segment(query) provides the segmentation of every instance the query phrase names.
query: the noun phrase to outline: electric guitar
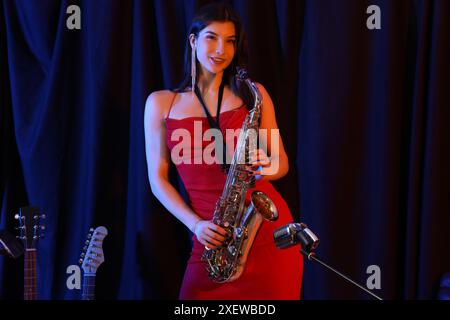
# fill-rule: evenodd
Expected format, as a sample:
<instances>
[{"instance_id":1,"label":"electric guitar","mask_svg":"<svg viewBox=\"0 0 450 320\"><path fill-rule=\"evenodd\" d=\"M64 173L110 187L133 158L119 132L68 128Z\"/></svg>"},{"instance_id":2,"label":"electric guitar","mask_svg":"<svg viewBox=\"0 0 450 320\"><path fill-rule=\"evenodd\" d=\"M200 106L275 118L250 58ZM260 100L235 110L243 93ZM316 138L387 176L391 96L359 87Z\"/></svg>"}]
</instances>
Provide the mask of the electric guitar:
<instances>
[{"instance_id":1,"label":"electric guitar","mask_svg":"<svg viewBox=\"0 0 450 320\"><path fill-rule=\"evenodd\" d=\"M43 231L46 227L41 224L41 219L45 219L45 214L41 214L39 208L35 207L23 207L19 209L19 213L15 215L15 219L19 220L19 225L20 235L18 238L22 240L25 249L24 262L24 300L38 300L36 263L37 259L37 251L36 247L38 240L44 237Z\"/></svg>"},{"instance_id":2,"label":"electric guitar","mask_svg":"<svg viewBox=\"0 0 450 320\"><path fill-rule=\"evenodd\" d=\"M95 229L91 228L88 234L87 239L83 248L79 262L81 264L83 271L83 279L82 300L94 300L95 296L95 282L96 272L98 268L104 261L104 256L103 252L102 245L104 239L108 233L106 227L100 226Z\"/></svg>"}]
</instances>

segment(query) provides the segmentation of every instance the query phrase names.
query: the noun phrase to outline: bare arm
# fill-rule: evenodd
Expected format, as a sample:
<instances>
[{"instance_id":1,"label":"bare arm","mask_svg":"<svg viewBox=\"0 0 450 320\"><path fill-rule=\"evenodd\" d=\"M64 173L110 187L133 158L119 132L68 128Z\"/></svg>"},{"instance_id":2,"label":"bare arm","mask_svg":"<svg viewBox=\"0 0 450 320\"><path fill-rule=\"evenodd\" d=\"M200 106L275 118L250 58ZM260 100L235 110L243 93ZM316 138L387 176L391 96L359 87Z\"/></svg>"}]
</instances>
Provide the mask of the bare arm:
<instances>
[{"instance_id":1,"label":"bare arm","mask_svg":"<svg viewBox=\"0 0 450 320\"><path fill-rule=\"evenodd\" d=\"M288 159L278 127L273 103L269 95L265 89L261 84L256 84L262 95L262 111L260 129L267 129L267 135L261 135L261 141L270 156L269 158L263 150L259 149L253 160L254 160L253 167L262 166L262 170L256 170L254 174L261 175L260 179L271 180L276 180L281 178L286 175L289 169L289 164Z\"/></svg>"},{"instance_id":2,"label":"bare arm","mask_svg":"<svg viewBox=\"0 0 450 320\"><path fill-rule=\"evenodd\" d=\"M173 93L166 91L159 91L151 94L146 101L144 116L145 143L149 182L152 191L155 196L164 206L172 214L194 233L202 244L207 245L213 248L224 240L224 237L217 233L222 231L225 234L224 230L208 221L203 221L185 202L179 193L169 181L170 154L166 144L166 138L165 115L168 110L170 101L172 100Z\"/></svg>"}]
</instances>

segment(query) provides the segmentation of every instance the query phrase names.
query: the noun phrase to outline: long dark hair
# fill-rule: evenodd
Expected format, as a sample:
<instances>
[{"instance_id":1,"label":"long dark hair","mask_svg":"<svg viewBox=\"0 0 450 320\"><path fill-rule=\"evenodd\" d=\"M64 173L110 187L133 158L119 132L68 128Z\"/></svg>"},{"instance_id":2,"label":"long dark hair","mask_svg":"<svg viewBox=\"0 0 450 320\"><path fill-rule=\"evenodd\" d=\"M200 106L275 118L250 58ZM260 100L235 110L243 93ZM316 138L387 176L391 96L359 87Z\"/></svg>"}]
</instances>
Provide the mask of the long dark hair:
<instances>
[{"instance_id":1,"label":"long dark hair","mask_svg":"<svg viewBox=\"0 0 450 320\"><path fill-rule=\"evenodd\" d=\"M186 42L185 53L184 71L185 73L184 78L178 87L172 90L176 92L185 92L191 85L191 48L189 38L190 34L194 34L196 38L202 30L213 22L231 22L234 24L236 33L236 41L234 58L228 67L224 71L222 81L229 85L233 93L241 98L248 108L252 108L252 96L246 85L241 85L241 82L237 80L235 76L237 72L237 67L246 68L248 53L247 38L239 16L229 5L219 2L215 2L202 7L197 11L189 30ZM201 70L199 64L197 59L197 70Z\"/></svg>"}]
</instances>

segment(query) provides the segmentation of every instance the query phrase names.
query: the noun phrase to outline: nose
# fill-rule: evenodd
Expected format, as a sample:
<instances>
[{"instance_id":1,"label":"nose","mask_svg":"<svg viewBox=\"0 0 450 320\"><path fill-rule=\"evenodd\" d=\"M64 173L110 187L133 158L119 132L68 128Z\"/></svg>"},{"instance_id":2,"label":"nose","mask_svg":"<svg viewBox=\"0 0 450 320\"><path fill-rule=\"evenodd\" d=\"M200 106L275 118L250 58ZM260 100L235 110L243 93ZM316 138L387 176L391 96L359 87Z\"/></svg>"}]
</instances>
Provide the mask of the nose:
<instances>
[{"instance_id":1,"label":"nose","mask_svg":"<svg viewBox=\"0 0 450 320\"><path fill-rule=\"evenodd\" d=\"M215 53L221 55L223 53L223 49L224 43L223 45L223 40L219 40L215 51L217 52Z\"/></svg>"}]
</instances>

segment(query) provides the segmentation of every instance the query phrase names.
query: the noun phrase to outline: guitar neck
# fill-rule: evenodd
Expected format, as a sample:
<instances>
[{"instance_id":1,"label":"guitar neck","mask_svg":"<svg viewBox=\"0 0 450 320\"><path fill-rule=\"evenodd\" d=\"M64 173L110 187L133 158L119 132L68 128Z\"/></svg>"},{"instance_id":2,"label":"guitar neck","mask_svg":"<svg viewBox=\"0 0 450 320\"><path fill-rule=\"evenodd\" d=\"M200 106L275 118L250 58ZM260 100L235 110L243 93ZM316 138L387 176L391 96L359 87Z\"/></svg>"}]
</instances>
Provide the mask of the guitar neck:
<instances>
[{"instance_id":1,"label":"guitar neck","mask_svg":"<svg viewBox=\"0 0 450 320\"><path fill-rule=\"evenodd\" d=\"M95 298L95 273L93 274L84 274L83 277L83 283L82 300L94 300Z\"/></svg>"},{"instance_id":2,"label":"guitar neck","mask_svg":"<svg viewBox=\"0 0 450 320\"><path fill-rule=\"evenodd\" d=\"M37 291L37 281L36 264L36 260L37 254L36 249L26 249L25 253L24 262L24 300L37 300L38 296Z\"/></svg>"}]
</instances>

